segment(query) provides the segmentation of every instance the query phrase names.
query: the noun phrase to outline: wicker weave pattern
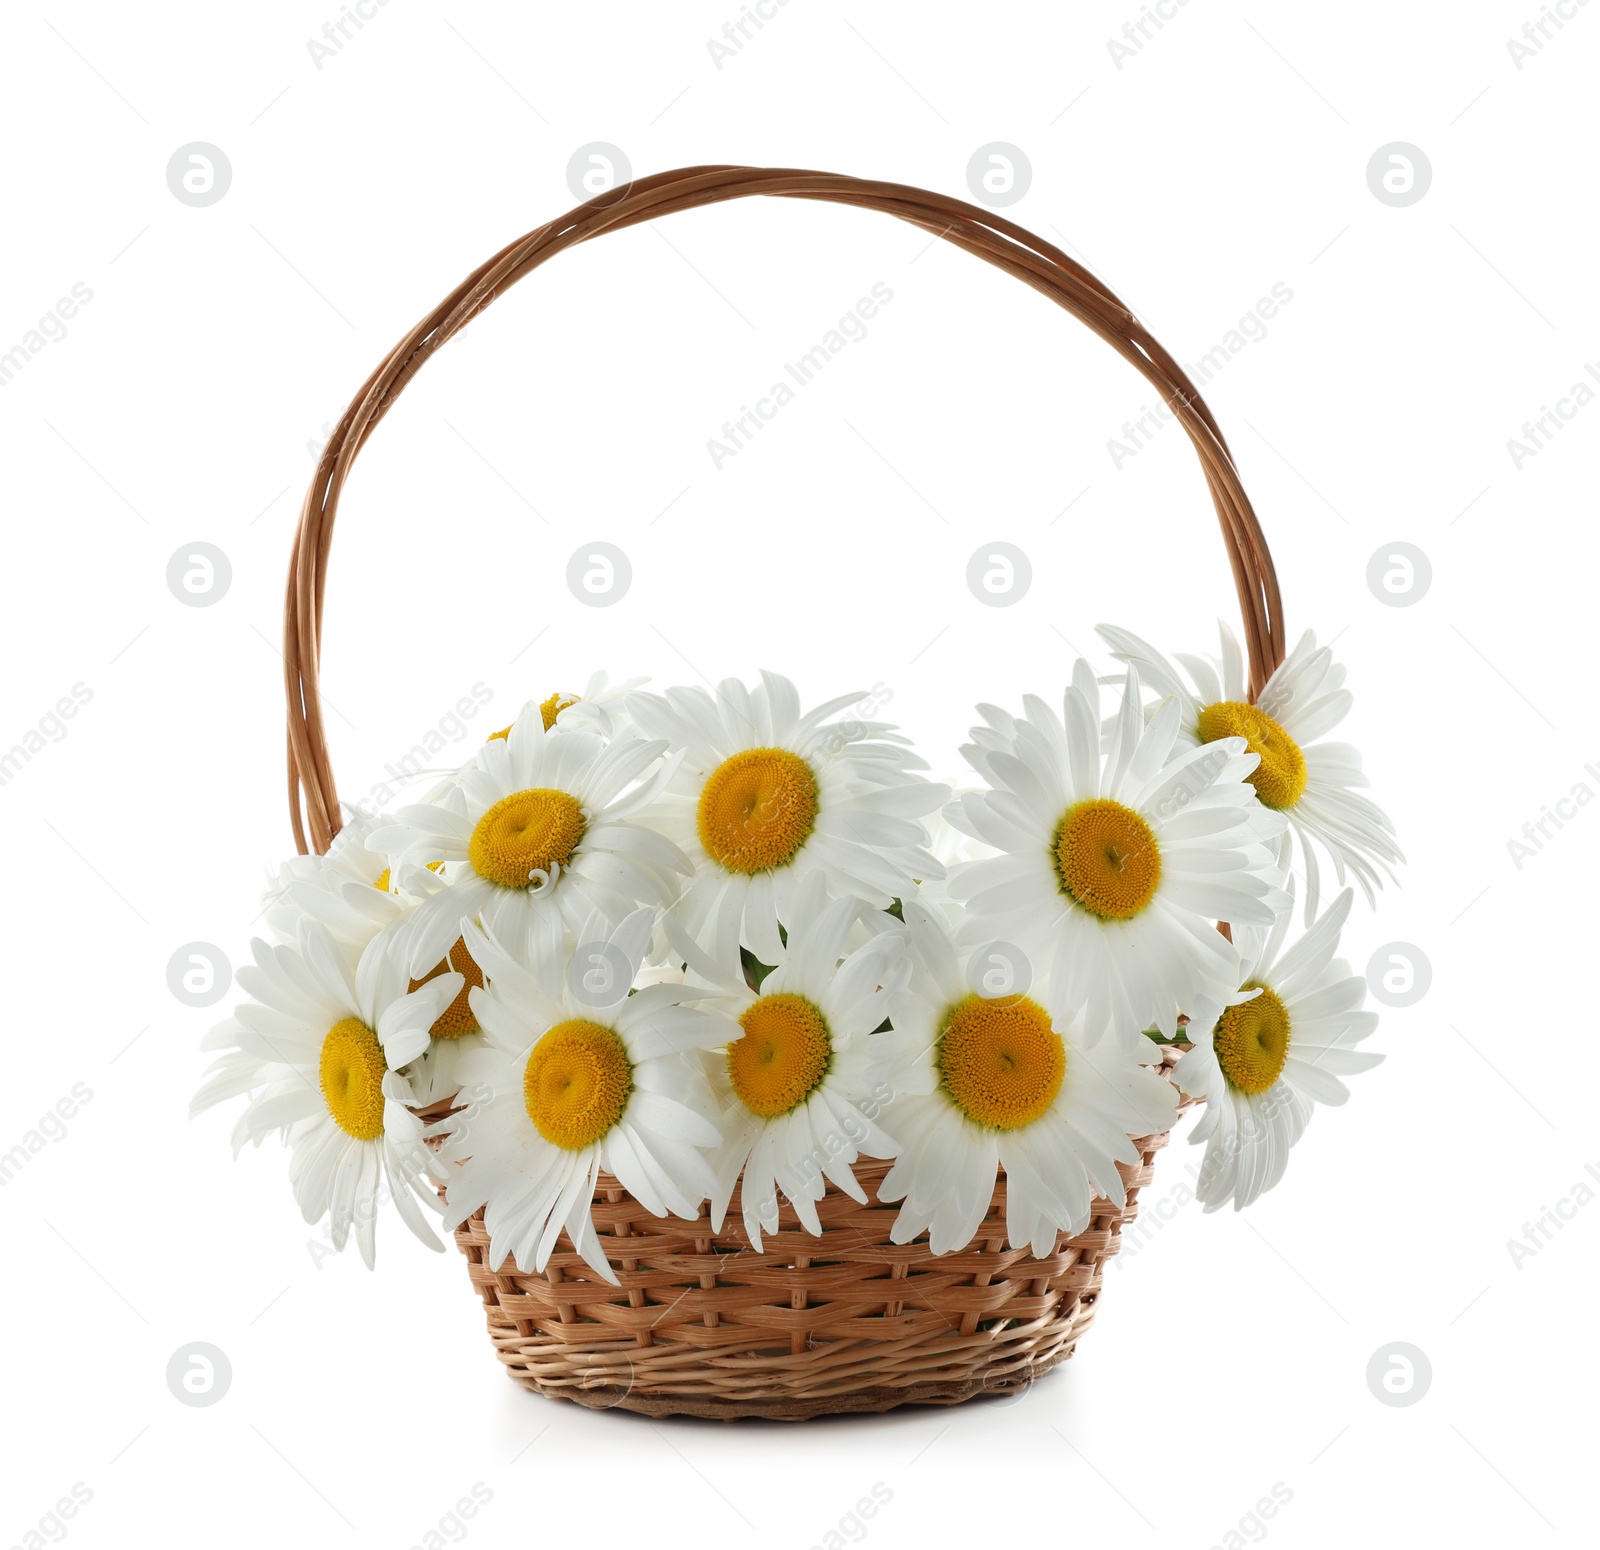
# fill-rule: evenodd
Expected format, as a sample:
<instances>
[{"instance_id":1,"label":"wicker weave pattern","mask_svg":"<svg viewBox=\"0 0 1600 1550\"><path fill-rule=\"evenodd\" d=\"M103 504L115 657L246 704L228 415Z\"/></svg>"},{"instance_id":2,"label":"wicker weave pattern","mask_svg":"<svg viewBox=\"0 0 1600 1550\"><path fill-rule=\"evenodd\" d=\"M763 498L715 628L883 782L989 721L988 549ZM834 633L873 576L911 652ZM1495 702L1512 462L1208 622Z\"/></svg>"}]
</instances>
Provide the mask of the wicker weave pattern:
<instances>
[{"instance_id":1,"label":"wicker weave pattern","mask_svg":"<svg viewBox=\"0 0 1600 1550\"><path fill-rule=\"evenodd\" d=\"M888 1163L859 1163L855 1173L870 1198L863 1206L831 1186L819 1207L823 1237L807 1234L785 1204L778 1232L756 1253L743 1231L736 1194L722 1232L714 1234L704 1214L697 1222L655 1218L605 1174L594 1199L594 1220L621 1286L599 1280L562 1235L544 1274L523 1272L509 1259L498 1272L488 1269L489 1240L480 1214L456 1230L500 1360L523 1387L595 1408L618 1407L646 1414L795 1419L844 1411L883 1411L906 1403L951 1404L984 1393L1014 1393L1069 1356L1094 1317L1104 1272L1168 1134L1137 1138L1140 1166L1118 1165L1129 1194L1125 1207L1097 1200L1088 1228L1043 1259L1005 1246L1005 1180L999 1179L985 1223L969 1249L935 1258L925 1236L902 1246L888 1240L898 1208L875 1198Z\"/></svg>"}]
</instances>

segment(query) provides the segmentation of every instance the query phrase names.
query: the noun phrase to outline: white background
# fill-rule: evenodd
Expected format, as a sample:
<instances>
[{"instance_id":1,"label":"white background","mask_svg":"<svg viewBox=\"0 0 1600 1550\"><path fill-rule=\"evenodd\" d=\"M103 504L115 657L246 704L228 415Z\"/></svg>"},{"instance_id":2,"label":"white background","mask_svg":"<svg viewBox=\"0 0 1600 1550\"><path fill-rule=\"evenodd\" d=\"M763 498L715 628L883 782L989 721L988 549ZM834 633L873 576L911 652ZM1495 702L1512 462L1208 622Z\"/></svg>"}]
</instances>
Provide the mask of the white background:
<instances>
[{"instance_id":1,"label":"white background","mask_svg":"<svg viewBox=\"0 0 1600 1550\"><path fill-rule=\"evenodd\" d=\"M1305 7L1193 0L1120 64L1106 45L1141 14L1133 0L975 8L792 0L719 69L709 49L736 3L553 8L392 0L318 68L307 46L336 5L5 6L0 353L81 282L93 298L0 389L6 573L2 747L23 740L77 684L93 696L0 790L9 896L4 1151L81 1082L93 1094L0 1190L7 1241L4 1544L21 1543L77 1481L94 1494L65 1527L73 1543L412 1544L465 1529L470 1543L821 1544L877 1482L894 1494L864 1529L875 1546L1056 1538L1125 1545L1587 1542L1600 1212L1576 1187L1599 1156L1587 1041L1600 813L1584 805L1518 866L1507 844L1579 785L1600 792L1592 635L1597 406L1518 467L1506 446L1600 356L1593 207L1600 6L1584 7L1518 70L1506 45L1537 12L1534 2ZM273 1148L228 1161L229 1112L185 1119L212 1011L183 1007L166 988L170 956L196 940L245 956L265 868L287 850L278 642L283 564L316 445L370 369L421 312L504 242L569 208L568 158L592 140L623 147L636 173L716 160L849 171L967 196L968 159L994 140L1024 149L1033 181L1007 213L1095 268L1184 362L1202 357L1278 283L1293 297L1207 387L1278 557L1292 634L1313 627L1350 665L1356 739L1410 859L1401 886L1351 922L1350 960L1402 941L1432 963L1429 993L1385 1018L1373 1045L1389 1052L1344 1110L1320 1112L1281 1187L1243 1217L1184 1204L1193 1153L1176 1138L1144 1203L1162 1224L1124 1252L1077 1358L1018 1402L782 1427L652 1422L543 1402L501 1375L456 1251L435 1258L385 1221L377 1271L318 1257ZM1106 444L1153 401L1143 379L1036 293L886 217L810 204L745 201L608 238L541 269L429 364L370 443L344 500L329 578L325 690L345 795L359 796L478 683L493 693L452 759L533 698L604 668L665 683L788 670L809 700L876 683L943 773L979 699L1055 693L1104 618L1179 650L1209 650L1232 590L1198 467L1175 427L1117 468ZM705 444L879 281L894 293L867 334L720 471ZM567 556L592 539L625 549L635 581L616 607L581 607L564 585ZM968 556L999 539L1030 556L1033 587L1013 608L980 607L964 585ZM232 1387L213 1407L180 1406L164 1380L169 1356L199 1340L228 1354ZM164 580L170 556L201 539L227 554L233 581L214 607L181 607ZM1433 169L1426 197L1396 208L1369 191L1368 159L1393 140L1421 147ZM1427 1353L1432 1387L1404 1409L1368 1391L1368 1359L1398 1340ZM193 140L225 151L232 186L204 208L168 192L167 160ZM1368 559L1401 541L1429 557L1432 587L1407 608L1368 589ZM1507 1243L1558 1205L1571 1219L1519 1263ZM477 1482L493 1496L470 1522L446 1517ZM1248 1516L1278 1482L1293 1495L1271 1521Z\"/></svg>"}]
</instances>

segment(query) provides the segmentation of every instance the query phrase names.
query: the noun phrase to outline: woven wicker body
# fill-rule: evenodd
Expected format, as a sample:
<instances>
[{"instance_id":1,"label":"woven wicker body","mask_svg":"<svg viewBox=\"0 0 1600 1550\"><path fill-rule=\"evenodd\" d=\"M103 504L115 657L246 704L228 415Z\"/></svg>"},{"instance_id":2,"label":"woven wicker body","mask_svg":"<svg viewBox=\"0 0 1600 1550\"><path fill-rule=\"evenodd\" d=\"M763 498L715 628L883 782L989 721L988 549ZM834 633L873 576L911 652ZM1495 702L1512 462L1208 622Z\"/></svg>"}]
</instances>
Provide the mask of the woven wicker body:
<instances>
[{"instance_id":1,"label":"woven wicker body","mask_svg":"<svg viewBox=\"0 0 1600 1550\"><path fill-rule=\"evenodd\" d=\"M905 1404L952 1404L983 1394L1013 1394L1068 1357L1094 1317L1104 1273L1168 1134L1138 1138L1140 1166L1119 1165L1129 1195L1125 1207L1097 1200L1089 1227L1043 1259L1005 1246L1005 1180L999 1179L985 1223L967 1250L935 1257L925 1237L897 1246L888 1237L898 1209L875 1199L888 1163L860 1163L854 1172L870 1198L864 1206L831 1186L818 1209L825 1232L814 1238L784 1206L779 1231L756 1253L742 1229L737 1192L720 1234L703 1217L696 1222L654 1217L604 1174L592 1213L620 1287L599 1279L562 1236L544 1273L523 1272L509 1259L498 1272L488 1269L489 1240L480 1214L456 1230L500 1360L523 1387L595 1408L621 1408L654 1416L795 1419L848 1411L883 1411Z\"/></svg>"}]
</instances>

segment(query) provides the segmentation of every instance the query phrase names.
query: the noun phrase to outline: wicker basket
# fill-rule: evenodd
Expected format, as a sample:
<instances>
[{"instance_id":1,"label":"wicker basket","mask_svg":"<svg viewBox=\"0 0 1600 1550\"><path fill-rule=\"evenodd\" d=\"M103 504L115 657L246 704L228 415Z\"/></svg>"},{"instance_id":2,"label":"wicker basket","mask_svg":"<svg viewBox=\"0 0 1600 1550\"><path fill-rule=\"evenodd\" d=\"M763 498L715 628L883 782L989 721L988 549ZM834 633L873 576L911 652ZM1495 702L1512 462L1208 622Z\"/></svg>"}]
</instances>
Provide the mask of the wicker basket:
<instances>
[{"instance_id":1,"label":"wicker basket","mask_svg":"<svg viewBox=\"0 0 1600 1550\"><path fill-rule=\"evenodd\" d=\"M488 1269L489 1240L479 1212L456 1231L499 1358L521 1386L593 1408L620 1408L648 1415L798 1420L841 1412L880 1412L905 1404L953 1404L976 1396L1015 1394L1069 1356L1094 1317L1104 1273L1168 1135L1138 1137L1139 1167L1118 1164L1128 1202L1094 1201L1089 1226L1044 1259L1005 1246L1005 1182L999 1179L983 1226L966 1250L935 1257L925 1237L897 1246L888 1236L899 1206L879 1204L875 1193L890 1164L864 1161L853 1170L870 1198L864 1206L831 1186L817 1209L824 1229L820 1239L806 1232L785 1203L778 1231L756 1252L742 1229L737 1190L720 1234L703 1215L696 1222L654 1217L605 1174L594 1198L593 1216L621 1285L600 1280L563 1235L543 1274L523 1272L509 1259L498 1272Z\"/></svg>"},{"instance_id":2,"label":"wicker basket","mask_svg":"<svg viewBox=\"0 0 1600 1550\"><path fill-rule=\"evenodd\" d=\"M1096 1201L1089 1227L1042 1258L1005 1246L1005 1178L999 1177L986 1221L967 1250L935 1257L924 1238L898 1246L888 1236L896 1211L875 1199L888 1164L861 1163L855 1172L870 1198L864 1206L830 1186L818 1209L824 1232L814 1238L785 1207L777 1233L755 1252L742 1231L737 1195L720 1234L708 1222L657 1218L603 1174L593 1216L621 1286L599 1280L562 1235L544 1273L487 1268L488 1240L480 1219L466 1221L455 1234L483 1302L496 1352L518 1383L553 1397L650 1414L794 1419L1015 1392L1069 1356L1094 1315L1104 1271L1167 1134L1134 1138L1142 1163L1123 1170L1127 1204ZM290 808L298 848L325 852L341 823L318 692L320 627L328 551L339 497L354 460L379 421L426 359L512 284L565 248L658 216L752 195L832 201L891 214L988 261L1049 297L1109 342L1157 388L1196 448L1217 513L1243 613L1252 699L1282 659L1283 619L1270 555L1224 439L1191 381L1114 294L1059 249L990 211L914 188L813 172L717 166L663 173L605 194L512 243L474 272L400 341L351 402L326 445L303 506L289 570L284 641ZM1168 1076L1179 1055L1170 1048L1163 1055Z\"/></svg>"}]
</instances>

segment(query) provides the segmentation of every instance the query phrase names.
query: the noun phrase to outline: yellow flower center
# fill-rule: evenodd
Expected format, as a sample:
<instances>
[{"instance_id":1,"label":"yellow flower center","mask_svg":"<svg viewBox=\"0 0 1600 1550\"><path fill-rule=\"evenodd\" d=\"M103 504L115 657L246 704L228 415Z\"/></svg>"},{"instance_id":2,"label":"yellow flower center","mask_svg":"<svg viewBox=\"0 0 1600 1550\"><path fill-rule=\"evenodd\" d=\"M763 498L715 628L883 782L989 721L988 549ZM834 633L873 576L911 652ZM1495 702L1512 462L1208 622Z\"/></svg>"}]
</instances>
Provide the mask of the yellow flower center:
<instances>
[{"instance_id":1,"label":"yellow flower center","mask_svg":"<svg viewBox=\"0 0 1600 1550\"><path fill-rule=\"evenodd\" d=\"M384 1133L384 1096L381 1088L387 1063L373 1030L353 1016L337 1023L324 1038L319 1061L320 1087L329 1113L342 1130L353 1139L374 1140Z\"/></svg>"},{"instance_id":2,"label":"yellow flower center","mask_svg":"<svg viewBox=\"0 0 1600 1550\"><path fill-rule=\"evenodd\" d=\"M1263 986L1252 1000L1226 1008L1213 1034L1213 1048L1223 1073L1234 1088L1252 1095L1267 1091L1277 1082L1286 1064L1291 1034L1289 1014L1282 1000L1270 989Z\"/></svg>"},{"instance_id":3,"label":"yellow flower center","mask_svg":"<svg viewBox=\"0 0 1600 1550\"><path fill-rule=\"evenodd\" d=\"M819 794L816 776L805 759L789 751L775 748L751 748L732 755L713 771L702 790L697 812L699 838L708 855L726 870L747 875L777 868L790 863L812 832L818 812Z\"/></svg>"},{"instance_id":4,"label":"yellow flower center","mask_svg":"<svg viewBox=\"0 0 1600 1550\"><path fill-rule=\"evenodd\" d=\"M544 729L548 731L553 727L561 711L577 702L578 696L564 699L558 690L539 705Z\"/></svg>"},{"instance_id":5,"label":"yellow flower center","mask_svg":"<svg viewBox=\"0 0 1600 1550\"><path fill-rule=\"evenodd\" d=\"M1258 755L1259 765L1248 778L1263 805L1276 809L1292 808L1306 791L1307 767L1303 751L1278 722L1257 707L1239 702L1220 702L1204 708L1198 718L1198 735L1205 744L1226 737L1244 737L1248 752Z\"/></svg>"},{"instance_id":6,"label":"yellow flower center","mask_svg":"<svg viewBox=\"0 0 1600 1550\"><path fill-rule=\"evenodd\" d=\"M727 1071L736 1093L751 1112L765 1119L786 1113L807 1099L824 1078L832 1061L831 1033L820 1009L807 999L794 993L780 992L759 998L739 1017L743 1035L728 1046Z\"/></svg>"},{"instance_id":7,"label":"yellow flower center","mask_svg":"<svg viewBox=\"0 0 1600 1550\"><path fill-rule=\"evenodd\" d=\"M1052 847L1060 889L1078 905L1103 920L1125 920L1134 917L1150 903L1158 887L1162 868L1160 852L1151 826L1135 811L1111 799L1093 799L1080 802L1068 809L1056 827Z\"/></svg>"},{"instance_id":8,"label":"yellow flower center","mask_svg":"<svg viewBox=\"0 0 1600 1550\"><path fill-rule=\"evenodd\" d=\"M1026 995L989 1001L971 993L948 1009L938 1041L936 1059L943 1089L954 1104L975 1124L1005 1132L1031 1125L1051 1109L1065 1077L1066 1049L1044 1009Z\"/></svg>"},{"instance_id":9,"label":"yellow flower center","mask_svg":"<svg viewBox=\"0 0 1600 1550\"><path fill-rule=\"evenodd\" d=\"M388 893L391 889L392 880L390 868L384 868L374 880L373 886L380 891ZM426 863L427 869L436 873L441 873L444 865L443 860Z\"/></svg>"},{"instance_id":10,"label":"yellow flower center","mask_svg":"<svg viewBox=\"0 0 1600 1550\"><path fill-rule=\"evenodd\" d=\"M409 981L409 990L413 992L450 969L462 974L465 980L463 988L429 1029L431 1036L438 1039L456 1039L479 1032L479 1026L470 1005L470 990L483 985L483 973L468 952L464 939L459 938L449 951L447 959L419 979Z\"/></svg>"},{"instance_id":11,"label":"yellow flower center","mask_svg":"<svg viewBox=\"0 0 1600 1550\"><path fill-rule=\"evenodd\" d=\"M552 1145L568 1150L579 1150L598 1142L620 1121L633 1088L633 1069L622 1041L614 1030L582 1018L562 1022L549 1029L534 1047L525 1067L524 1100L527 1113L541 1136Z\"/></svg>"},{"instance_id":12,"label":"yellow flower center","mask_svg":"<svg viewBox=\"0 0 1600 1550\"><path fill-rule=\"evenodd\" d=\"M534 788L514 793L493 804L478 822L469 841L469 857L476 874L505 888L526 889L531 881L546 881L555 867L566 865L587 829L580 804L566 792L545 788Z\"/></svg>"},{"instance_id":13,"label":"yellow flower center","mask_svg":"<svg viewBox=\"0 0 1600 1550\"><path fill-rule=\"evenodd\" d=\"M576 696L564 699L558 690L539 705L544 730L548 732L554 725L561 711L576 703L580 697ZM507 739L512 727L509 725L490 734L487 741Z\"/></svg>"}]
</instances>

